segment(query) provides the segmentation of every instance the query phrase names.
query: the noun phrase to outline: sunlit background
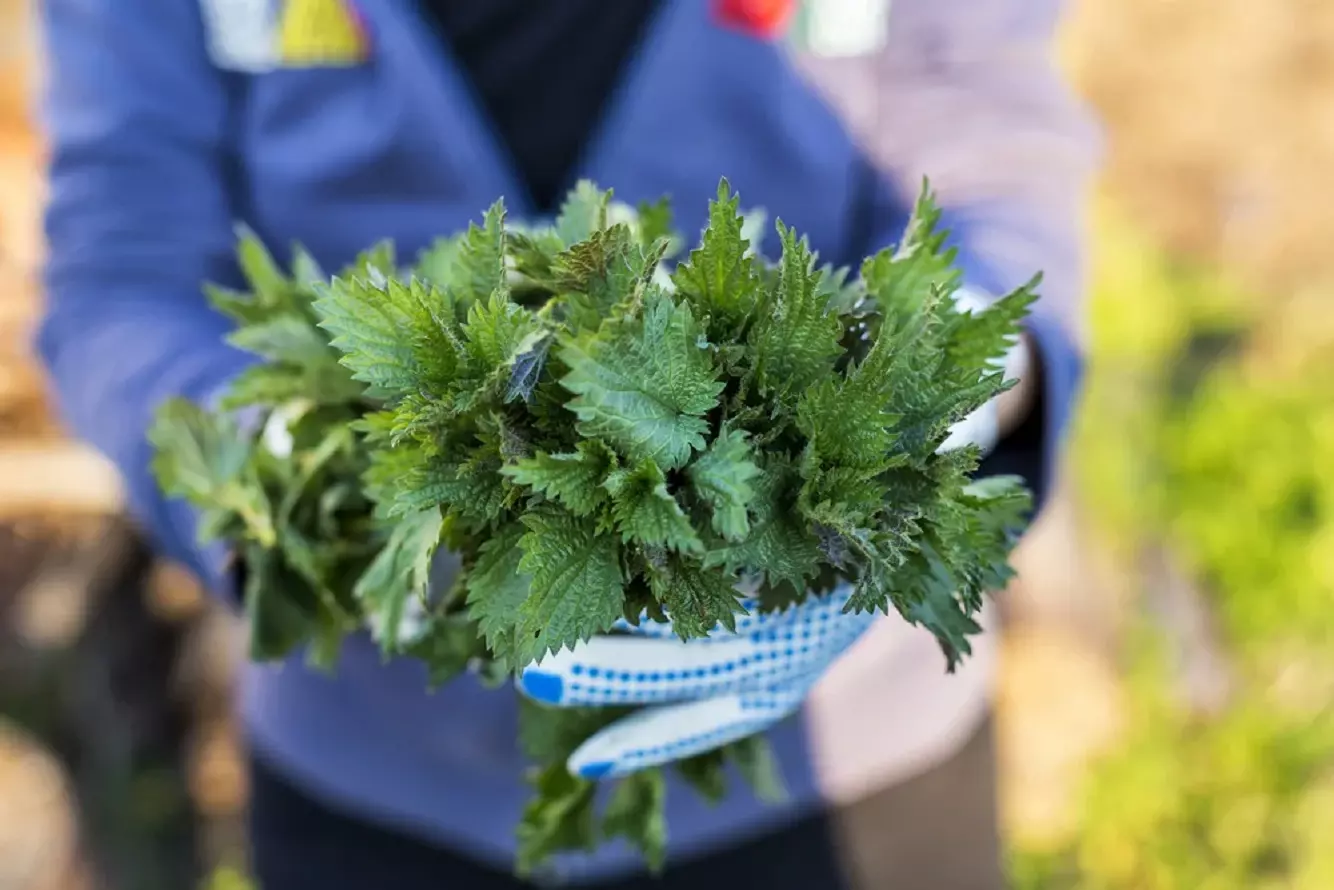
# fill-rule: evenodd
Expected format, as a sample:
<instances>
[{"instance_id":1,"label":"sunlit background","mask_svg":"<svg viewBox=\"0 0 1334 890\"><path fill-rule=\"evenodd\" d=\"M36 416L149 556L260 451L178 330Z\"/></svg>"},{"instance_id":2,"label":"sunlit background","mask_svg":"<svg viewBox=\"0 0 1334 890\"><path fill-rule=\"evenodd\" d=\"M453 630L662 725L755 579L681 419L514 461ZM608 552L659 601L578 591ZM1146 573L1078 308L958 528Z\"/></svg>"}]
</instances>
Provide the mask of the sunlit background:
<instances>
[{"instance_id":1,"label":"sunlit background","mask_svg":"<svg viewBox=\"0 0 1334 890\"><path fill-rule=\"evenodd\" d=\"M1073 3L1058 50L1072 81L1101 118L1108 144L1094 218L1091 374L1060 495L1021 551L1021 581L1010 591L1000 703L1003 814L1013 885L1024 890L1330 890L1334 881L1334 471L1334 207L1334 4L1327 0L1081 0ZM33 280L40 254L41 146L25 115L34 47L24 0L0 2L0 616L0 890L189 887L211 872L221 888L237 858L245 790L234 730L226 718L231 624L203 602L186 576L149 560L121 520L117 478L98 458L63 440L46 409L27 341L41 299Z\"/></svg>"}]
</instances>

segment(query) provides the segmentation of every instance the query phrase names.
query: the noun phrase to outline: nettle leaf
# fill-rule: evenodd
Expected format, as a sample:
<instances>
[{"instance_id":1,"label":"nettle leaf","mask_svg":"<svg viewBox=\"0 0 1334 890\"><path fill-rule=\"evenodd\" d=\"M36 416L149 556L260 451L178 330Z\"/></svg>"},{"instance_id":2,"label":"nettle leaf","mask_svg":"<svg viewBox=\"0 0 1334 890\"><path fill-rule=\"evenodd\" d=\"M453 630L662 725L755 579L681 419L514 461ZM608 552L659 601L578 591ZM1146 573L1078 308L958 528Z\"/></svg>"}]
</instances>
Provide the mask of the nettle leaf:
<instances>
[{"instance_id":1,"label":"nettle leaf","mask_svg":"<svg viewBox=\"0 0 1334 890\"><path fill-rule=\"evenodd\" d=\"M528 352L536 343L535 335L539 333L539 324L532 314L510 300L506 288L497 288L484 302L480 301L470 307L463 332L469 354L476 368L491 369L510 364L518 355Z\"/></svg>"},{"instance_id":2,"label":"nettle leaf","mask_svg":"<svg viewBox=\"0 0 1334 890\"><path fill-rule=\"evenodd\" d=\"M406 517L394 527L385 545L356 583L354 593L363 606L374 636L386 652L397 652L401 643L414 641L421 631L412 632L407 626L415 598L418 609L426 600L432 560L439 542L442 518L438 510L426 509Z\"/></svg>"},{"instance_id":3,"label":"nettle leaf","mask_svg":"<svg viewBox=\"0 0 1334 890\"><path fill-rule=\"evenodd\" d=\"M547 356L554 337L549 333L532 334L520 344L511 361L511 370L505 396L505 402L522 401L528 403L532 401L539 380L546 366Z\"/></svg>"},{"instance_id":4,"label":"nettle leaf","mask_svg":"<svg viewBox=\"0 0 1334 890\"><path fill-rule=\"evenodd\" d=\"M343 354L343 364L351 370L355 378L392 395L401 396L424 390L440 394L450 391L465 360L465 350L449 296L417 279L406 283L393 279L379 286L368 278L337 278L314 304L322 327L332 335L332 342Z\"/></svg>"},{"instance_id":5,"label":"nettle leaf","mask_svg":"<svg viewBox=\"0 0 1334 890\"><path fill-rule=\"evenodd\" d=\"M259 237L249 227L242 225L237 227L238 246L237 251L238 264L253 293L256 303L268 309L290 306L294 288L292 283Z\"/></svg>"},{"instance_id":6,"label":"nettle leaf","mask_svg":"<svg viewBox=\"0 0 1334 890\"><path fill-rule=\"evenodd\" d=\"M1030 282L997 300L980 312L959 313L947 332L949 360L960 368L983 370L1000 366L997 358L1002 358L1018 339L1022 324L1038 296L1037 289L1041 282L1041 276L1035 276Z\"/></svg>"},{"instance_id":7,"label":"nettle leaf","mask_svg":"<svg viewBox=\"0 0 1334 890\"><path fill-rule=\"evenodd\" d=\"M287 362L300 365L319 363L336 359L336 354L331 348L327 337L302 316L286 313L237 329L227 339L232 345L275 362Z\"/></svg>"},{"instance_id":8,"label":"nettle leaf","mask_svg":"<svg viewBox=\"0 0 1334 890\"><path fill-rule=\"evenodd\" d=\"M506 235L504 225L506 214L504 202L500 198L485 213L482 227L471 222L459 245L452 274L446 286L462 293L468 300L478 302L485 300L505 285L506 271Z\"/></svg>"},{"instance_id":9,"label":"nettle leaf","mask_svg":"<svg viewBox=\"0 0 1334 890\"><path fill-rule=\"evenodd\" d=\"M667 255L674 255L677 249L679 239L674 227L674 216L670 200L664 196L655 202L641 201L637 206L637 222L641 244L647 249L651 248L660 241L666 241L669 245Z\"/></svg>"},{"instance_id":10,"label":"nettle leaf","mask_svg":"<svg viewBox=\"0 0 1334 890\"><path fill-rule=\"evenodd\" d=\"M392 511L393 515L401 515L434 506L441 507L448 516L474 529L483 529L500 517L508 497L501 471L504 463L498 455L484 456L465 462L458 462L438 455L419 462L411 469L412 475L398 486Z\"/></svg>"},{"instance_id":11,"label":"nettle leaf","mask_svg":"<svg viewBox=\"0 0 1334 890\"><path fill-rule=\"evenodd\" d=\"M842 325L838 317L827 308L828 299L818 291L819 279L808 244L780 222L776 228L783 246L778 285L760 304L748 341L753 352L756 377L762 392L776 394L799 393L832 372L835 357L841 352Z\"/></svg>"},{"instance_id":12,"label":"nettle leaf","mask_svg":"<svg viewBox=\"0 0 1334 890\"><path fill-rule=\"evenodd\" d=\"M735 577L674 557L649 573L650 586L657 601L663 606L672 622L673 630L684 640L706 636L718 626L734 631L736 615L746 613L740 604L742 599Z\"/></svg>"},{"instance_id":13,"label":"nettle leaf","mask_svg":"<svg viewBox=\"0 0 1334 890\"><path fill-rule=\"evenodd\" d=\"M957 250L945 246L950 232L939 229L941 212L931 195L928 182L924 180L904 235L895 250L882 252L868 259L861 270L868 294L874 298L880 311L891 320L911 313L935 293L954 293L961 280L961 273L955 262Z\"/></svg>"},{"instance_id":14,"label":"nettle leaf","mask_svg":"<svg viewBox=\"0 0 1334 890\"><path fill-rule=\"evenodd\" d=\"M673 277L677 289L702 316L709 317L709 336L721 340L739 334L751 319L759 293L760 281L753 267L754 261L748 250L749 245L742 235L743 218L738 211L739 198L731 194L725 179L719 186L717 198L710 203L709 220L699 247L690 252L689 259L678 267Z\"/></svg>"},{"instance_id":15,"label":"nettle leaf","mask_svg":"<svg viewBox=\"0 0 1334 890\"><path fill-rule=\"evenodd\" d=\"M789 467L777 463L765 467L752 483L755 495L751 503L751 532L744 540L726 545L708 553L705 565L712 567L722 566L733 572L762 573L774 588L785 585L803 591L808 580L817 576L822 555L817 537L804 524L795 508L798 477Z\"/></svg>"},{"instance_id":16,"label":"nettle leaf","mask_svg":"<svg viewBox=\"0 0 1334 890\"><path fill-rule=\"evenodd\" d=\"M608 499L608 492L602 485L618 464L615 454L598 440L581 440L575 452L550 454L540 452L533 457L502 468L502 472L516 483L529 487L560 503L577 516L589 516Z\"/></svg>"},{"instance_id":17,"label":"nettle leaf","mask_svg":"<svg viewBox=\"0 0 1334 890\"><path fill-rule=\"evenodd\" d=\"M528 531L519 542L523 553L519 570L532 576L529 596L521 606L515 628L517 661L522 664L569 647L609 630L622 613L623 581L620 546L615 537L598 534L592 522L555 507L540 507L525 514L521 519Z\"/></svg>"},{"instance_id":18,"label":"nettle leaf","mask_svg":"<svg viewBox=\"0 0 1334 890\"><path fill-rule=\"evenodd\" d=\"M517 846L516 871L520 877L531 877L548 858L557 853L568 851L589 851L595 848L598 840L598 827L595 808L596 783L574 776L562 762L550 766L540 772L534 784L536 793L525 809L517 829Z\"/></svg>"},{"instance_id":19,"label":"nettle leaf","mask_svg":"<svg viewBox=\"0 0 1334 890\"><path fill-rule=\"evenodd\" d=\"M612 512L623 541L650 547L661 547L677 551L698 554L703 553L703 544L682 507L667 487L665 474L650 458L632 468L616 470L605 480L604 487L612 496Z\"/></svg>"},{"instance_id":20,"label":"nettle leaf","mask_svg":"<svg viewBox=\"0 0 1334 890\"><path fill-rule=\"evenodd\" d=\"M607 805L602 824L603 835L608 838L623 837L641 852L652 873L660 872L666 861L667 828L665 815L666 785L665 776L658 770L649 770L627 776L618 783Z\"/></svg>"},{"instance_id":21,"label":"nettle leaf","mask_svg":"<svg viewBox=\"0 0 1334 890\"><path fill-rule=\"evenodd\" d=\"M687 472L694 494L712 510L712 530L729 541L740 541L748 535L750 528L748 509L755 494L750 482L762 472L753 460L746 433L742 430L726 430L714 439L708 449L689 465Z\"/></svg>"},{"instance_id":22,"label":"nettle leaf","mask_svg":"<svg viewBox=\"0 0 1334 890\"><path fill-rule=\"evenodd\" d=\"M467 603L469 615L484 636L489 650L510 659L517 651L516 631L521 621L520 610L530 593L531 577L519 567L524 553L519 545L527 530L518 522L502 528L481 545L476 561L467 575Z\"/></svg>"},{"instance_id":23,"label":"nettle leaf","mask_svg":"<svg viewBox=\"0 0 1334 890\"><path fill-rule=\"evenodd\" d=\"M606 439L633 462L651 460L665 469L674 469L686 463L693 451L704 448L708 424L703 416L717 405L724 384L718 380L708 351L701 343L701 333L687 305L675 305L670 298L659 294L641 316L594 335L567 338L559 352L568 371L560 383L575 396L566 406L578 417L581 435Z\"/></svg>"},{"instance_id":24,"label":"nettle leaf","mask_svg":"<svg viewBox=\"0 0 1334 890\"><path fill-rule=\"evenodd\" d=\"M590 181L580 180L563 203L555 221L555 232L562 244L569 247L588 241L595 233L605 228L607 223L607 214L612 195L611 190L603 191Z\"/></svg>"},{"instance_id":25,"label":"nettle leaf","mask_svg":"<svg viewBox=\"0 0 1334 890\"><path fill-rule=\"evenodd\" d=\"M252 466L254 444L229 417L210 414L186 400L172 399L161 405L147 438L155 450L151 469L163 490L208 511L200 528L201 537L213 537L222 531L234 516L236 525L251 539L265 546L277 543L271 504Z\"/></svg>"},{"instance_id":26,"label":"nettle leaf","mask_svg":"<svg viewBox=\"0 0 1334 890\"><path fill-rule=\"evenodd\" d=\"M621 223L596 231L586 240L578 243L557 256L553 263L553 282L558 291L565 294L566 311L571 324L577 329L593 329L620 303L628 301L640 294L651 278L666 249L666 242L660 242L646 249L638 240L628 225Z\"/></svg>"}]
</instances>

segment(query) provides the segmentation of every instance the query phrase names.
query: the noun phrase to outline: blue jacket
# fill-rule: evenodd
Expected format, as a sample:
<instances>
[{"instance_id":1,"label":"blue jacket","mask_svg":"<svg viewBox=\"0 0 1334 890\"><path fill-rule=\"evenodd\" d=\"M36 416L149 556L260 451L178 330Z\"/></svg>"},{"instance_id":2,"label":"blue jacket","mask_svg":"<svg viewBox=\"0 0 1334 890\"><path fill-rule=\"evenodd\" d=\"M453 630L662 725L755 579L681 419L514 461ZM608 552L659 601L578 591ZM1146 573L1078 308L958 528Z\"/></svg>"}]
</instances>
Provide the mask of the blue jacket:
<instances>
[{"instance_id":1,"label":"blue jacket","mask_svg":"<svg viewBox=\"0 0 1334 890\"><path fill-rule=\"evenodd\" d=\"M45 109L51 148L46 315L39 342L64 417L75 433L114 460L126 480L132 510L166 556L190 565L217 592L230 595L219 552L197 547L192 513L160 496L149 474L145 431L155 405L170 395L206 399L252 359L222 344L227 324L204 303L201 281L238 284L233 258L233 223L242 219L277 249L301 241L327 269L337 267L373 241L392 236L408 257L438 234L458 230L501 194L517 219L532 213L452 60L424 31L410 0L360 0L373 51L368 62L348 67L286 67L249 73L221 70L210 62L199 4L148 0L49 0L43 5L50 63ZM824 259L847 264L897 239L922 173L930 173L944 200L970 285L999 294L1045 268L1049 290L1032 323L1044 366L1043 434L1034 449L1046 476L1068 413L1077 377L1078 199L1088 159L1086 128L1048 67L1045 42L1058 4L1053 1L896 0L887 53L866 59L796 66L781 47L717 26L704 0L675 0L657 21L577 174L613 188L626 201L672 195L683 231L697 231L720 175L727 175L747 203L806 231ZM462 679L428 697L422 669L407 660L386 665L364 637L349 644L336 677L316 676L298 663L247 669L242 699L252 743L304 785L331 800L509 866L514 828L524 798L513 698ZM772 734L794 797L786 807L766 807L742 794L710 809L681 787L669 793L674 856L764 829L820 803L800 721L791 721ZM569 865L573 878L623 869L635 861L619 846ZM868 103L859 112L822 98L845 77ZM995 15L973 15L976 6L997 7Z\"/></svg>"}]
</instances>

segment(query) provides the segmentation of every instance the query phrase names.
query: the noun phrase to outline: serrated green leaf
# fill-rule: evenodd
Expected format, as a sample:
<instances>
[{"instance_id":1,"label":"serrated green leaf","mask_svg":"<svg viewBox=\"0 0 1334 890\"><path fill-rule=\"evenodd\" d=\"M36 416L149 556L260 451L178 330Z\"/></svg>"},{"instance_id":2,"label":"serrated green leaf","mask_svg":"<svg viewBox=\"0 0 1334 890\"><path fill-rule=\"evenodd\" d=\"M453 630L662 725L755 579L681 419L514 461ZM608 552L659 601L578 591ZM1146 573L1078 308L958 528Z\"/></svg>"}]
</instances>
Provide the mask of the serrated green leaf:
<instances>
[{"instance_id":1,"label":"serrated green leaf","mask_svg":"<svg viewBox=\"0 0 1334 890\"><path fill-rule=\"evenodd\" d=\"M748 340L753 356L756 380L762 392L774 394L780 398L785 394L799 394L812 384L826 377L832 371L835 357L841 352L842 323L828 307L828 300L818 291L819 279L810 250L804 239L798 239L794 231L779 222L777 228L782 244L782 255L778 285L760 304Z\"/></svg>"},{"instance_id":2,"label":"serrated green leaf","mask_svg":"<svg viewBox=\"0 0 1334 890\"><path fill-rule=\"evenodd\" d=\"M391 515L399 515L430 507L440 507L448 515L474 529L482 529L499 517L506 503L507 495L501 471L503 464L498 456L482 457L465 463L455 462L439 456L416 462L410 469L412 475L397 486Z\"/></svg>"},{"instance_id":3,"label":"serrated green leaf","mask_svg":"<svg viewBox=\"0 0 1334 890\"><path fill-rule=\"evenodd\" d=\"M539 333L538 322L532 314L510 300L506 289L499 288L483 301L476 302L470 307L463 333L474 367L486 372L509 364L520 354L534 345L534 335Z\"/></svg>"},{"instance_id":4,"label":"serrated green leaf","mask_svg":"<svg viewBox=\"0 0 1334 890\"><path fill-rule=\"evenodd\" d=\"M731 194L725 178L720 183L716 199L710 203L708 224L702 236L700 246L690 252L687 261L678 267L673 277L678 292L704 317L709 318L709 335L721 342L739 334L751 319L759 293L760 281L753 267L754 261L748 251L748 243L742 236L743 219L738 211L739 198Z\"/></svg>"},{"instance_id":5,"label":"serrated green leaf","mask_svg":"<svg viewBox=\"0 0 1334 890\"><path fill-rule=\"evenodd\" d=\"M671 245L668 249L669 256L675 252L678 239L674 226L674 218L671 203L666 196L654 202L642 201L637 205L637 220L640 242L646 250L651 249L659 240L665 240Z\"/></svg>"},{"instance_id":6,"label":"serrated green leaf","mask_svg":"<svg viewBox=\"0 0 1334 890\"><path fill-rule=\"evenodd\" d=\"M651 547L661 547L680 552L699 554L703 552L703 544L683 509L668 488L662 470L651 460L646 460L634 467L613 472L605 481L605 488L612 496L612 513L623 541Z\"/></svg>"},{"instance_id":7,"label":"serrated green leaf","mask_svg":"<svg viewBox=\"0 0 1334 890\"><path fill-rule=\"evenodd\" d=\"M618 464L615 455L597 440L584 440L579 443L575 452L554 454L540 452L532 458L502 468L502 472L517 484L527 486L559 502L577 516L588 516L607 500L608 494L602 483Z\"/></svg>"},{"instance_id":8,"label":"serrated green leaf","mask_svg":"<svg viewBox=\"0 0 1334 890\"><path fill-rule=\"evenodd\" d=\"M660 295L645 311L643 317L599 335L566 339L559 352L568 371L560 383L576 396L567 406L579 419L578 429L585 437L603 437L634 462L651 460L668 470L684 465L693 450L704 448L708 423L702 416L715 407L724 384L718 381L708 350L701 346L700 332L688 308Z\"/></svg>"},{"instance_id":9,"label":"serrated green leaf","mask_svg":"<svg viewBox=\"0 0 1334 890\"><path fill-rule=\"evenodd\" d=\"M291 275L293 283L300 288L307 289L327 283L329 277L314 258L304 247L297 245L293 251L291 266Z\"/></svg>"},{"instance_id":10,"label":"serrated green leaf","mask_svg":"<svg viewBox=\"0 0 1334 890\"><path fill-rule=\"evenodd\" d=\"M708 553L705 562L706 567L724 566L735 572L764 574L772 586L789 585L799 591L804 590L808 580L817 575L821 558L818 540L811 531L804 527L795 508L797 480L794 473L777 465L763 468L763 472L752 483L755 495L751 503L751 531L744 540L726 545Z\"/></svg>"},{"instance_id":11,"label":"serrated green leaf","mask_svg":"<svg viewBox=\"0 0 1334 890\"><path fill-rule=\"evenodd\" d=\"M498 199L485 213L482 227L471 223L459 247L455 265L456 269L449 285L461 289L466 298L475 302L483 301L505 286L506 268L505 254L506 246L505 224L506 211L503 199Z\"/></svg>"},{"instance_id":12,"label":"serrated green leaf","mask_svg":"<svg viewBox=\"0 0 1334 890\"><path fill-rule=\"evenodd\" d=\"M529 337L517 350L512 360L509 380L505 395L505 402L521 401L528 403L532 402L535 390L545 368L548 354L553 339L550 333L544 333Z\"/></svg>"},{"instance_id":13,"label":"serrated green leaf","mask_svg":"<svg viewBox=\"0 0 1334 890\"><path fill-rule=\"evenodd\" d=\"M660 243L646 250L635 237L629 226L622 223L602 229L556 256L552 265L553 282L556 288L565 295L566 311L570 325L577 330L594 330L620 303L629 301L641 293L650 280L666 246Z\"/></svg>"},{"instance_id":14,"label":"serrated green leaf","mask_svg":"<svg viewBox=\"0 0 1334 890\"><path fill-rule=\"evenodd\" d=\"M952 294L959 286L961 274L955 262L957 252L946 244L949 233L938 228L942 214L932 198L928 183L924 181L903 237L893 251L884 251L870 258L863 264L862 275L868 295L875 299L878 309L890 320L902 319L915 313L926 300L938 293Z\"/></svg>"},{"instance_id":15,"label":"serrated green leaf","mask_svg":"<svg viewBox=\"0 0 1334 890\"><path fill-rule=\"evenodd\" d=\"M654 596L667 612L675 632L683 640L706 636L719 625L734 632L736 615L746 613L740 604L742 597L734 577L716 569L705 569L694 563L678 558L673 558L651 571L649 577Z\"/></svg>"},{"instance_id":16,"label":"serrated green leaf","mask_svg":"<svg viewBox=\"0 0 1334 890\"><path fill-rule=\"evenodd\" d=\"M466 354L455 319L453 306L448 295L417 280L405 283L393 278L380 287L367 278L336 278L313 305L320 318L320 325L332 335L332 344L343 353L342 363L351 370L355 378L391 395L400 396L424 391L446 394L458 378Z\"/></svg>"},{"instance_id":17,"label":"serrated green leaf","mask_svg":"<svg viewBox=\"0 0 1334 890\"><path fill-rule=\"evenodd\" d=\"M257 302L266 307L284 306L289 302L293 285L258 236L247 226L237 226L238 245L237 252L239 266L249 285Z\"/></svg>"},{"instance_id":18,"label":"serrated green leaf","mask_svg":"<svg viewBox=\"0 0 1334 890\"><path fill-rule=\"evenodd\" d=\"M562 762L543 769L535 781L536 793L525 808L517 830L516 871L521 878L531 877L545 860L558 852L591 850L597 845L598 831L595 808L595 784L572 775Z\"/></svg>"},{"instance_id":19,"label":"serrated green leaf","mask_svg":"<svg viewBox=\"0 0 1334 890\"><path fill-rule=\"evenodd\" d=\"M692 789L698 795L711 805L720 804L727 794L727 771L726 748L715 749L675 763L675 771Z\"/></svg>"},{"instance_id":20,"label":"serrated green leaf","mask_svg":"<svg viewBox=\"0 0 1334 890\"><path fill-rule=\"evenodd\" d=\"M725 539L731 541L740 541L748 535L750 527L748 508L755 494L750 483L761 472L751 459L752 455L745 431L740 430L725 430L716 437L707 450L688 466L687 472L694 494L712 510L712 529Z\"/></svg>"},{"instance_id":21,"label":"serrated green leaf","mask_svg":"<svg viewBox=\"0 0 1334 890\"><path fill-rule=\"evenodd\" d=\"M520 622L520 610L530 591L531 577L519 567L524 554L519 545L526 531L523 525L515 523L502 528L480 546L476 561L467 574L467 597L468 613L483 635L491 652L508 659L516 650L515 632ZM523 667L520 661L515 667Z\"/></svg>"},{"instance_id":22,"label":"serrated green leaf","mask_svg":"<svg viewBox=\"0 0 1334 890\"><path fill-rule=\"evenodd\" d=\"M729 758L736 766L743 779L750 787L758 799L767 803L778 803L788 799L788 792L772 748L764 735L754 735L735 742L726 747Z\"/></svg>"},{"instance_id":23,"label":"serrated green leaf","mask_svg":"<svg viewBox=\"0 0 1334 890\"><path fill-rule=\"evenodd\" d=\"M211 513L223 513L200 528L201 537L213 535L226 514L235 515L250 538L265 546L274 546L276 537L269 500L250 466L253 444L228 417L210 414L184 399L171 399L159 408L147 437L154 450L152 470L158 483L167 494L183 498Z\"/></svg>"},{"instance_id":24,"label":"serrated green leaf","mask_svg":"<svg viewBox=\"0 0 1334 890\"><path fill-rule=\"evenodd\" d=\"M591 520L580 519L559 508L542 507L524 514L521 520L528 530L519 543L523 552L519 570L532 576L529 596L521 606L515 630L518 664L525 664L608 631L620 616L624 584L618 543L614 537L597 534Z\"/></svg>"},{"instance_id":25,"label":"serrated green leaf","mask_svg":"<svg viewBox=\"0 0 1334 890\"><path fill-rule=\"evenodd\" d=\"M566 248L585 241L606 227L607 211L613 192L600 190L590 181L581 179L563 202L555 223L555 233Z\"/></svg>"},{"instance_id":26,"label":"serrated green leaf","mask_svg":"<svg viewBox=\"0 0 1334 890\"><path fill-rule=\"evenodd\" d=\"M326 336L302 316L285 313L239 328L226 338L232 345L275 362L287 362L298 365L314 364L333 360L336 354L332 350Z\"/></svg>"},{"instance_id":27,"label":"serrated green leaf","mask_svg":"<svg viewBox=\"0 0 1334 890\"><path fill-rule=\"evenodd\" d=\"M253 545L244 549L246 571L243 598L249 635L249 656L256 661L269 661L287 657L301 644L310 638L316 627L314 601L303 580L287 569L277 551L265 546Z\"/></svg>"}]
</instances>

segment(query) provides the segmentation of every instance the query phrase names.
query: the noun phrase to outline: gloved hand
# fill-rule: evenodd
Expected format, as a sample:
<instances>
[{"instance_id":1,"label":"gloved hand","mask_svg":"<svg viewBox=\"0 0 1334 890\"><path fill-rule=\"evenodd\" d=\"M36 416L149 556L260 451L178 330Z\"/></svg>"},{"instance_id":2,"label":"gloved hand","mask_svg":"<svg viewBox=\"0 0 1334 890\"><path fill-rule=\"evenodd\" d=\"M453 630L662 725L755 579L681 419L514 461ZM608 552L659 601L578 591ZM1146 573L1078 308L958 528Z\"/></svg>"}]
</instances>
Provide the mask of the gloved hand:
<instances>
[{"instance_id":1,"label":"gloved hand","mask_svg":"<svg viewBox=\"0 0 1334 890\"><path fill-rule=\"evenodd\" d=\"M642 621L638 627L623 621L617 628L625 635L599 637L528 666L520 675L519 688L533 700L561 707L612 705L647 706L593 735L574 752L567 763L572 773L588 778L615 777L697 755L768 728L795 712L824 671L854 643L877 617L873 613L844 614L842 610L853 590L844 584L825 596L813 597L780 613L756 615L754 600L745 603L750 614L738 619L734 634L719 626L706 638L684 642L675 636L670 624ZM955 425L941 451L973 443L989 453L999 436L995 400ZM961 290L957 298L964 308L983 312L989 301L975 293ZM1022 368L1023 345L1018 343L1005 362L1008 378Z\"/></svg>"},{"instance_id":2,"label":"gloved hand","mask_svg":"<svg viewBox=\"0 0 1334 890\"><path fill-rule=\"evenodd\" d=\"M520 688L534 700L557 706L650 705L598 732L575 751L568 762L571 772L587 778L615 777L695 755L766 729L796 711L817 678L872 624L873 613L842 614L852 588L845 584L826 596L814 597L778 613L757 614L754 599L745 602L749 614L738 618L735 633L718 626L707 638L680 641L669 624L641 621L638 627L623 622L617 627L627 635L598 637L529 666L521 675Z\"/></svg>"}]
</instances>

